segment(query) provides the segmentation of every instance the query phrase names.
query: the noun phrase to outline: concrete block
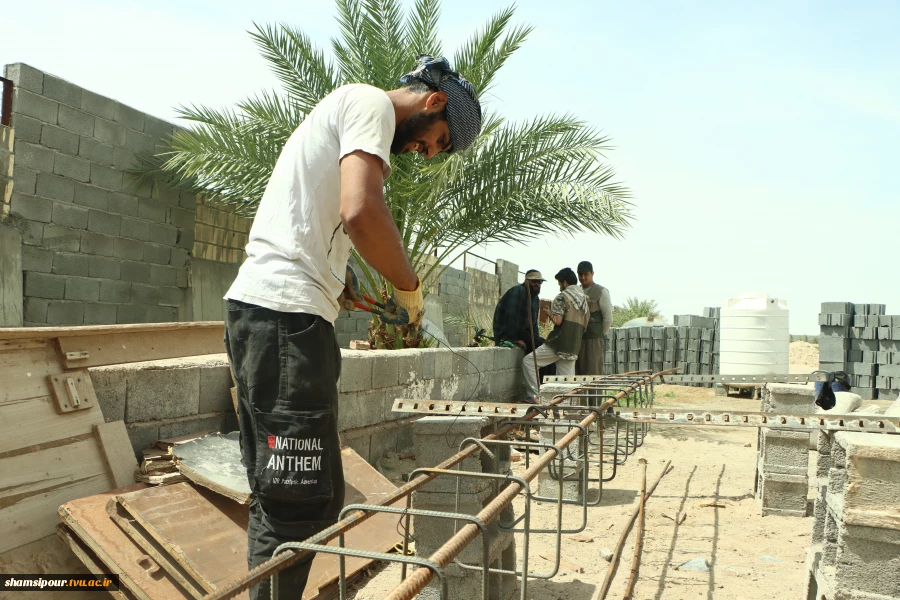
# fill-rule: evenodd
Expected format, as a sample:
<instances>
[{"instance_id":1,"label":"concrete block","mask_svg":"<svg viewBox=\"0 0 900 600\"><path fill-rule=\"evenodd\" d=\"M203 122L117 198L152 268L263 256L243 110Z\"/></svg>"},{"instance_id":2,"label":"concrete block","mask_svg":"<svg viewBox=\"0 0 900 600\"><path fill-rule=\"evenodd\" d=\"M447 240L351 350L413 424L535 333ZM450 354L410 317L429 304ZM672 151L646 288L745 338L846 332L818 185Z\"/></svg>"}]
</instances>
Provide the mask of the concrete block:
<instances>
[{"instance_id":1,"label":"concrete block","mask_svg":"<svg viewBox=\"0 0 900 600\"><path fill-rule=\"evenodd\" d=\"M50 74L45 73L43 80L43 95L49 98L72 107L80 108L82 104L82 88L62 79Z\"/></svg>"},{"instance_id":2,"label":"concrete block","mask_svg":"<svg viewBox=\"0 0 900 600\"><path fill-rule=\"evenodd\" d=\"M94 134L95 121L95 117L88 113L70 107L65 105L60 105L58 115L58 125L63 128L69 131L82 136L90 136Z\"/></svg>"},{"instance_id":3,"label":"concrete block","mask_svg":"<svg viewBox=\"0 0 900 600\"><path fill-rule=\"evenodd\" d=\"M143 258L144 248L144 244L130 239L120 238L116 238L114 246L115 256L119 258L136 261L141 261ZM149 264L144 265L147 271L146 280L149 280ZM127 219L123 219L123 230Z\"/></svg>"},{"instance_id":4,"label":"concrete block","mask_svg":"<svg viewBox=\"0 0 900 600\"><path fill-rule=\"evenodd\" d=\"M53 269L53 252L33 246L24 246L22 249L22 257L21 270L26 271L42 273L50 273Z\"/></svg>"},{"instance_id":5,"label":"concrete block","mask_svg":"<svg viewBox=\"0 0 900 600\"><path fill-rule=\"evenodd\" d=\"M125 413L128 367L116 366L89 368L90 377L104 417L107 422L125 419Z\"/></svg>"},{"instance_id":6,"label":"concrete block","mask_svg":"<svg viewBox=\"0 0 900 600\"><path fill-rule=\"evenodd\" d=\"M900 377L900 365L892 364L879 364L877 368L878 369L877 373L881 376L896 377Z\"/></svg>"},{"instance_id":7,"label":"concrete block","mask_svg":"<svg viewBox=\"0 0 900 600\"><path fill-rule=\"evenodd\" d=\"M178 240L178 229L164 224L150 223L149 228L149 240L152 242L172 246L176 245Z\"/></svg>"},{"instance_id":8,"label":"concrete block","mask_svg":"<svg viewBox=\"0 0 900 600\"><path fill-rule=\"evenodd\" d=\"M47 148L51 148L72 155L77 155L79 144L79 136L76 134L51 124L43 123L41 133L41 145Z\"/></svg>"},{"instance_id":9,"label":"concrete block","mask_svg":"<svg viewBox=\"0 0 900 600\"><path fill-rule=\"evenodd\" d=\"M57 123L59 103L43 96L17 87L13 93L13 108L16 113L20 113L45 123Z\"/></svg>"},{"instance_id":10,"label":"concrete block","mask_svg":"<svg viewBox=\"0 0 900 600\"><path fill-rule=\"evenodd\" d=\"M900 531L895 531L870 527L860 527L845 524L839 531L835 564L835 581L838 588L869 594L879 594L886 598L896 598L900 589Z\"/></svg>"},{"instance_id":11,"label":"concrete block","mask_svg":"<svg viewBox=\"0 0 900 600\"><path fill-rule=\"evenodd\" d=\"M93 138L82 136L79 141L78 156L101 166L110 166L113 162L113 146L93 139Z\"/></svg>"},{"instance_id":12,"label":"concrete block","mask_svg":"<svg viewBox=\"0 0 900 600\"><path fill-rule=\"evenodd\" d=\"M91 183L99 187L111 190L117 192L122 191L123 187L123 172L117 169L99 164L93 163L91 166Z\"/></svg>"},{"instance_id":13,"label":"concrete block","mask_svg":"<svg viewBox=\"0 0 900 600\"><path fill-rule=\"evenodd\" d=\"M164 246L153 244L146 244L144 248L143 257L144 261L160 265L168 265L170 257L171 250L168 246Z\"/></svg>"},{"instance_id":14,"label":"concrete block","mask_svg":"<svg viewBox=\"0 0 900 600\"><path fill-rule=\"evenodd\" d=\"M223 431L227 432L226 423L226 415L222 413L216 414L198 415L197 417L188 419L182 419L172 422L161 422L159 426L159 435L161 439L181 436L203 431Z\"/></svg>"},{"instance_id":15,"label":"concrete block","mask_svg":"<svg viewBox=\"0 0 900 600\"><path fill-rule=\"evenodd\" d=\"M372 384L374 357L370 351L342 351L342 365L340 383L340 393L351 392L367 391L372 389Z\"/></svg>"},{"instance_id":16,"label":"concrete block","mask_svg":"<svg viewBox=\"0 0 900 600\"><path fill-rule=\"evenodd\" d=\"M51 150L36 144L31 144L20 140L16 140L15 155L15 165L21 167L31 169L37 172L48 173L52 173L54 161L56 153Z\"/></svg>"},{"instance_id":17,"label":"concrete block","mask_svg":"<svg viewBox=\"0 0 900 600\"><path fill-rule=\"evenodd\" d=\"M117 305L117 324L138 323L146 323L151 322L148 313L148 307L144 305Z\"/></svg>"},{"instance_id":18,"label":"concrete block","mask_svg":"<svg viewBox=\"0 0 900 600\"><path fill-rule=\"evenodd\" d=\"M177 270L172 267L154 264L150 266L150 282L158 285L167 286L175 286L177 282Z\"/></svg>"},{"instance_id":19,"label":"concrete block","mask_svg":"<svg viewBox=\"0 0 900 600\"><path fill-rule=\"evenodd\" d=\"M374 351L372 370L372 388L376 389L397 386L399 382L399 360L393 356L393 351L384 350L386 351Z\"/></svg>"},{"instance_id":20,"label":"concrete block","mask_svg":"<svg viewBox=\"0 0 900 600\"><path fill-rule=\"evenodd\" d=\"M48 249L74 252L78 252L80 248L81 236L81 232L77 230L61 227L54 225L45 225L43 231L42 246Z\"/></svg>"},{"instance_id":21,"label":"concrete block","mask_svg":"<svg viewBox=\"0 0 900 600\"><path fill-rule=\"evenodd\" d=\"M70 277L66 279L65 290L65 300L77 300L93 302L99 300L99 280L94 279Z\"/></svg>"},{"instance_id":22,"label":"concrete block","mask_svg":"<svg viewBox=\"0 0 900 600\"><path fill-rule=\"evenodd\" d=\"M137 240L146 241L150 239L150 223L147 221L123 217L121 225L121 236Z\"/></svg>"},{"instance_id":23,"label":"concrete block","mask_svg":"<svg viewBox=\"0 0 900 600\"><path fill-rule=\"evenodd\" d=\"M891 389L878 389L877 394L877 398L880 400L896 400L900 395L898 392L898 388L900 388L900 380L897 378L891 378Z\"/></svg>"},{"instance_id":24,"label":"concrete block","mask_svg":"<svg viewBox=\"0 0 900 600\"><path fill-rule=\"evenodd\" d=\"M55 275L36 272L25 272L25 296L52 299L61 299L64 298L66 277Z\"/></svg>"},{"instance_id":25,"label":"concrete block","mask_svg":"<svg viewBox=\"0 0 900 600\"><path fill-rule=\"evenodd\" d=\"M825 302L821 304L821 313L843 313L854 314L854 305L849 302Z\"/></svg>"},{"instance_id":26,"label":"concrete block","mask_svg":"<svg viewBox=\"0 0 900 600\"><path fill-rule=\"evenodd\" d=\"M54 174L79 182L87 182L90 178L90 163L85 160L64 154L59 154L55 157L54 170Z\"/></svg>"},{"instance_id":27,"label":"concrete block","mask_svg":"<svg viewBox=\"0 0 900 600\"><path fill-rule=\"evenodd\" d=\"M150 199L141 199L139 202L139 210L138 215L140 218L159 223L165 223L167 212L166 206L158 201Z\"/></svg>"},{"instance_id":28,"label":"concrete block","mask_svg":"<svg viewBox=\"0 0 900 600\"><path fill-rule=\"evenodd\" d=\"M50 173L43 172L39 172L36 177L36 194L41 197L64 202L72 202L74 199L74 191L75 183L73 180Z\"/></svg>"},{"instance_id":29,"label":"concrete block","mask_svg":"<svg viewBox=\"0 0 900 600\"><path fill-rule=\"evenodd\" d=\"M808 432L760 428L760 445L759 452L762 464L761 469L767 473L776 472L803 475L807 473L809 453L809 436Z\"/></svg>"},{"instance_id":30,"label":"concrete block","mask_svg":"<svg viewBox=\"0 0 900 600\"><path fill-rule=\"evenodd\" d=\"M11 126L15 131L15 140L16 144L23 142L28 142L38 144L40 140L42 121L29 117L19 113L14 113L11 117Z\"/></svg>"},{"instance_id":31,"label":"concrete block","mask_svg":"<svg viewBox=\"0 0 900 600\"><path fill-rule=\"evenodd\" d=\"M79 325L83 324L84 314L84 303L71 301L50 301L48 305L47 320L47 324L58 325Z\"/></svg>"},{"instance_id":32,"label":"concrete block","mask_svg":"<svg viewBox=\"0 0 900 600\"><path fill-rule=\"evenodd\" d=\"M62 202L57 202L53 204L52 215L52 222L57 225L72 229L86 229L88 222L88 209ZM39 176L39 186L40 184L40 174Z\"/></svg>"},{"instance_id":33,"label":"concrete block","mask_svg":"<svg viewBox=\"0 0 900 600\"><path fill-rule=\"evenodd\" d=\"M126 129L124 125L107 119L97 117L95 121L93 132L93 137L112 146L125 146L125 135Z\"/></svg>"},{"instance_id":34,"label":"concrete block","mask_svg":"<svg viewBox=\"0 0 900 600\"><path fill-rule=\"evenodd\" d=\"M13 192L11 199L11 214L26 220L30 220L48 223L51 221L53 203L49 199L17 193Z\"/></svg>"},{"instance_id":35,"label":"concrete block","mask_svg":"<svg viewBox=\"0 0 900 600\"><path fill-rule=\"evenodd\" d=\"M113 120L124 125L129 128L141 133L144 129L145 114L141 112L123 104L116 103L116 111Z\"/></svg>"},{"instance_id":36,"label":"concrete block","mask_svg":"<svg viewBox=\"0 0 900 600\"><path fill-rule=\"evenodd\" d=\"M96 210L89 210L87 229L94 232L112 236L119 236L121 228L121 216L104 211Z\"/></svg>"},{"instance_id":37,"label":"concrete block","mask_svg":"<svg viewBox=\"0 0 900 600\"><path fill-rule=\"evenodd\" d=\"M234 410L230 391L233 384L227 359L223 358L218 359L215 364L205 364L200 368L199 410L200 414L212 412L225 412Z\"/></svg>"},{"instance_id":38,"label":"concrete block","mask_svg":"<svg viewBox=\"0 0 900 600\"><path fill-rule=\"evenodd\" d=\"M81 109L86 112L109 120L114 118L117 104L115 101L103 96L97 94L88 90L83 90Z\"/></svg>"},{"instance_id":39,"label":"concrete block","mask_svg":"<svg viewBox=\"0 0 900 600\"><path fill-rule=\"evenodd\" d=\"M115 253L115 238L108 236L91 232L82 232L80 235L80 248L82 253L104 256L113 256Z\"/></svg>"},{"instance_id":40,"label":"concrete block","mask_svg":"<svg viewBox=\"0 0 900 600\"><path fill-rule=\"evenodd\" d=\"M756 494L756 500L763 516L774 515L806 517L807 509L807 493L808 485L806 476L802 475L778 474L768 474L758 473L758 478Z\"/></svg>"},{"instance_id":41,"label":"concrete block","mask_svg":"<svg viewBox=\"0 0 900 600\"><path fill-rule=\"evenodd\" d=\"M176 360L167 360L148 363L132 363L132 368L127 374L126 423L181 417L198 414L200 390L200 368L195 366L183 367L184 361Z\"/></svg>"},{"instance_id":42,"label":"concrete block","mask_svg":"<svg viewBox=\"0 0 900 600\"><path fill-rule=\"evenodd\" d=\"M178 307L180 306L184 296L182 290L176 287L172 288L165 287L160 289L160 298L159 303L161 306L174 307Z\"/></svg>"},{"instance_id":43,"label":"concrete block","mask_svg":"<svg viewBox=\"0 0 900 600\"><path fill-rule=\"evenodd\" d=\"M101 188L84 183L75 183L74 190L74 202L79 205L103 211L108 210L110 192ZM117 230L115 235L119 235ZM88 176L89 174L89 165L88 167Z\"/></svg>"},{"instance_id":44,"label":"concrete block","mask_svg":"<svg viewBox=\"0 0 900 600\"><path fill-rule=\"evenodd\" d=\"M193 229L178 229L178 238L176 244L178 247L190 250L193 246L194 242L194 233Z\"/></svg>"},{"instance_id":45,"label":"concrete block","mask_svg":"<svg viewBox=\"0 0 900 600\"><path fill-rule=\"evenodd\" d=\"M177 321L177 309L172 307L158 306L146 306L147 316L147 322L154 323L161 323Z\"/></svg>"},{"instance_id":46,"label":"concrete block","mask_svg":"<svg viewBox=\"0 0 900 600\"><path fill-rule=\"evenodd\" d=\"M43 92L43 72L28 65L23 63L6 64L5 71L5 76L14 82L17 89L25 89L40 94Z\"/></svg>"},{"instance_id":47,"label":"concrete block","mask_svg":"<svg viewBox=\"0 0 900 600\"><path fill-rule=\"evenodd\" d=\"M800 414L808 414L814 406L815 390L814 385L780 384L771 384L766 384L763 393L763 398L767 412L781 412Z\"/></svg>"},{"instance_id":48,"label":"concrete block","mask_svg":"<svg viewBox=\"0 0 900 600\"><path fill-rule=\"evenodd\" d=\"M46 323L49 301L41 298L28 297L24 299L24 321L29 322Z\"/></svg>"},{"instance_id":49,"label":"concrete block","mask_svg":"<svg viewBox=\"0 0 900 600\"><path fill-rule=\"evenodd\" d=\"M136 456L141 456L142 451L151 446L157 441L161 439L159 423L155 421L143 423L132 423L127 425L126 428L131 444Z\"/></svg>"},{"instance_id":50,"label":"concrete block","mask_svg":"<svg viewBox=\"0 0 900 600\"><path fill-rule=\"evenodd\" d=\"M19 193L33 196L36 192L36 183L37 171L33 169L28 168L15 164L13 167L13 173L14 189Z\"/></svg>"},{"instance_id":51,"label":"concrete block","mask_svg":"<svg viewBox=\"0 0 900 600\"><path fill-rule=\"evenodd\" d=\"M89 256L83 254L63 253L52 253L49 251L43 251L52 257L52 273L60 275L89 276L89 264L90 260ZM44 270L42 269L27 268L25 261L29 254L30 249L26 247L23 251L23 270Z\"/></svg>"},{"instance_id":52,"label":"concrete block","mask_svg":"<svg viewBox=\"0 0 900 600\"><path fill-rule=\"evenodd\" d=\"M94 278L112 280L119 280L121 271L121 261L116 259L98 256L91 256L89 259L89 276Z\"/></svg>"},{"instance_id":53,"label":"concrete block","mask_svg":"<svg viewBox=\"0 0 900 600\"><path fill-rule=\"evenodd\" d=\"M187 262L189 256L187 252L182 249L172 248L170 251L170 260L169 264L174 267L181 268L185 266Z\"/></svg>"},{"instance_id":54,"label":"concrete block","mask_svg":"<svg viewBox=\"0 0 900 600\"><path fill-rule=\"evenodd\" d=\"M177 228L186 228L194 226L195 219L195 215L194 211L173 207L168 207L168 217L167 222ZM177 203L177 192L174 199ZM165 196L171 197L171 192Z\"/></svg>"},{"instance_id":55,"label":"concrete block","mask_svg":"<svg viewBox=\"0 0 900 600\"><path fill-rule=\"evenodd\" d=\"M113 304L91 303L86 303L84 313L84 325L95 325L116 324L117 316L117 306Z\"/></svg>"}]
</instances>

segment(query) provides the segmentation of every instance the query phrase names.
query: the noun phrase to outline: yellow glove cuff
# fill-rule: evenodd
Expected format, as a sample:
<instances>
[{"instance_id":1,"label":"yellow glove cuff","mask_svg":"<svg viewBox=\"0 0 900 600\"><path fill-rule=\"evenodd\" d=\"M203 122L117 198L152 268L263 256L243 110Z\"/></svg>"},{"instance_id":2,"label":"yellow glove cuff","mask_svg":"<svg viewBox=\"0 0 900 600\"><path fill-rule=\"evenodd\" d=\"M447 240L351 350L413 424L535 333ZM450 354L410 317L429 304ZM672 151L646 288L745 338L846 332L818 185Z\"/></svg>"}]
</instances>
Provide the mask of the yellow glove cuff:
<instances>
[{"instance_id":1,"label":"yellow glove cuff","mask_svg":"<svg viewBox=\"0 0 900 600\"><path fill-rule=\"evenodd\" d=\"M417 284L415 290L411 291L406 291L395 288L393 295L396 304L404 308L409 313L410 324L419 324L424 313L424 302L421 287L421 280L417 278Z\"/></svg>"}]
</instances>

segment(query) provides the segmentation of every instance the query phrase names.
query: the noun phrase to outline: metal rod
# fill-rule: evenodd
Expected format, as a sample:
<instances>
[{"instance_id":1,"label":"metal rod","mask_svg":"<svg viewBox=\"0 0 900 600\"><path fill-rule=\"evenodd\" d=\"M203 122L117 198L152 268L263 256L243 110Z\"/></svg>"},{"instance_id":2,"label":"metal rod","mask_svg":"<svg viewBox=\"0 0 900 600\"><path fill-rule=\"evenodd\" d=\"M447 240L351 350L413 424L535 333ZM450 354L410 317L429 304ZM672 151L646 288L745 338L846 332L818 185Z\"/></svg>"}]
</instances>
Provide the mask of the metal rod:
<instances>
[{"instance_id":1,"label":"metal rod","mask_svg":"<svg viewBox=\"0 0 900 600\"><path fill-rule=\"evenodd\" d=\"M438 565L447 566L477 535L477 528L470 523L462 528L429 558ZM384 600L410 600L423 589L434 576L429 569L420 567L386 596ZM513 501L522 488L518 482L510 482L477 516L488 524L497 519L501 511ZM559 453L581 435L581 430L573 429L555 444L556 450L549 450L536 459L535 463L521 475L522 479L530 481L552 462ZM612 406L614 402L637 390L641 385L645 385L653 378L672 371L665 371L658 374L650 375L619 393L616 398L607 400L600 407L594 408L580 423L585 427L593 423L602 412ZM565 400L565 394L559 400Z\"/></svg>"},{"instance_id":2,"label":"metal rod","mask_svg":"<svg viewBox=\"0 0 900 600\"><path fill-rule=\"evenodd\" d=\"M618 541L604 581L597 597L598 600L604 600L607 595L619 561L621 553L630 530L639 513L640 506L635 508L626 525ZM667 474L672 461L667 461L666 465L656 480L646 494L644 498L649 498L652 494L661 480Z\"/></svg>"},{"instance_id":3,"label":"metal rod","mask_svg":"<svg viewBox=\"0 0 900 600\"><path fill-rule=\"evenodd\" d=\"M624 596L624 600L631 600L636 582L637 576L643 544L645 520L646 485L647 463L646 459L640 459L639 462L642 466L642 474L641 495L639 508L638 527L636 534L634 554L631 569Z\"/></svg>"},{"instance_id":4,"label":"metal rod","mask_svg":"<svg viewBox=\"0 0 900 600\"><path fill-rule=\"evenodd\" d=\"M675 383L745 383L749 384L758 383L793 383L824 382L827 378L827 374L823 372L806 374L783 374L761 375L699 375L695 374L667 375L665 381ZM600 379L604 376L590 375L556 375L544 377L544 383L590 383Z\"/></svg>"},{"instance_id":5,"label":"metal rod","mask_svg":"<svg viewBox=\"0 0 900 600\"><path fill-rule=\"evenodd\" d=\"M0 105L0 125L6 126L10 126L11 120L13 96L14 82L4 77L0 77L0 81L3 85L2 102Z\"/></svg>"}]
</instances>

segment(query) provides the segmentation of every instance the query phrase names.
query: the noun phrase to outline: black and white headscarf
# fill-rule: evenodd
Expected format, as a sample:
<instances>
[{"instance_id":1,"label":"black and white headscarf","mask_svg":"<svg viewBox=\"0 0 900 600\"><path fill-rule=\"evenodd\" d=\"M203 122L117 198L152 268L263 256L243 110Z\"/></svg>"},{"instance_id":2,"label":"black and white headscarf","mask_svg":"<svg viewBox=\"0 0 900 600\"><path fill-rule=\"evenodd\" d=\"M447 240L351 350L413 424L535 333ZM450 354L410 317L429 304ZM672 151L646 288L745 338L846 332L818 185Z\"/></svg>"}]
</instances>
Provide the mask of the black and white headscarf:
<instances>
[{"instance_id":1,"label":"black and white headscarf","mask_svg":"<svg viewBox=\"0 0 900 600\"><path fill-rule=\"evenodd\" d=\"M447 96L446 115L453 145L451 152L462 151L469 147L480 133L482 122L481 108L473 85L458 73L450 69L449 61L444 57L435 57L425 54L416 56L418 63L414 70L400 78L400 83L407 85L414 80L421 81L436 91L443 91Z\"/></svg>"}]
</instances>

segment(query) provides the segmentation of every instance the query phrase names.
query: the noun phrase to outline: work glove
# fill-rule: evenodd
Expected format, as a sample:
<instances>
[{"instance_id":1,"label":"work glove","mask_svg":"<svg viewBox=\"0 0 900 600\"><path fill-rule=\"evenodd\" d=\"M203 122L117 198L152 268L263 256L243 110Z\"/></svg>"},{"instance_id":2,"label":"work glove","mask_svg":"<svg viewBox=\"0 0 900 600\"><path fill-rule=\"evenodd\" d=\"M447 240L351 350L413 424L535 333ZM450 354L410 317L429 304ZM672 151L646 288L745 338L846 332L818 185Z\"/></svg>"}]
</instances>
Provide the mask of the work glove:
<instances>
[{"instance_id":1,"label":"work glove","mask_svg":"<svg viewBox=\"0 0 900 600\"><path fill-rule=\"evenodd\" d=\"M339 296L338 301L339 305L344 309L348 311L355 311L357 308L354 302L362 302L363 300L359 285L358 277L348 263L345 273L345 288Z\"/></svg>"},{"instance_id":2,"label":"work glove","mask_svg":"<svg viewBox=\"0 0 900 600\"><path fill-rule=\"evenodd\" d=\"M420 327L424 313L424 301L421 286L421 280L417 278L417 285L414 291L406 291L395 288L394 292L385 307L385 314L388 314L392 308L401 309L406 312L406 321L402 325L411 325L416 327ZM400 316L400 311L395 312Z\"/></svg>"}]
</instances>

